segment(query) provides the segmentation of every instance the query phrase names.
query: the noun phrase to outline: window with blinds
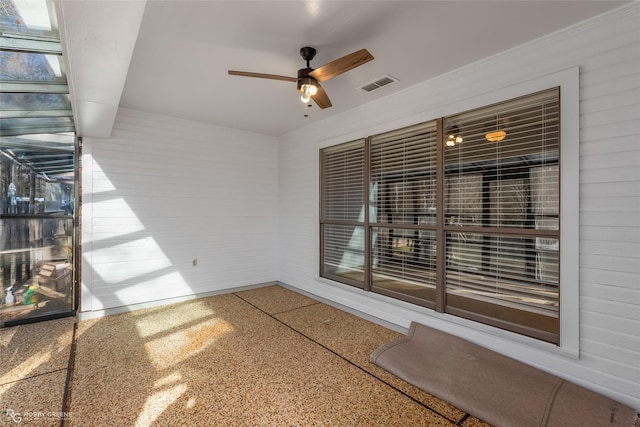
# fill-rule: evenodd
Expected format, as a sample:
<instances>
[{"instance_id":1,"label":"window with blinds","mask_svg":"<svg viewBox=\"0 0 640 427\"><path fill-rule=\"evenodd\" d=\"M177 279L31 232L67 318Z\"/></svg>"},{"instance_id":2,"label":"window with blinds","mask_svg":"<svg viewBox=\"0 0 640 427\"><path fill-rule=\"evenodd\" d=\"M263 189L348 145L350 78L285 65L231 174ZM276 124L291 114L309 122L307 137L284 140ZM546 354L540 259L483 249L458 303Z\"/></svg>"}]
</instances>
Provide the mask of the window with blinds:
<instances>
[{"instance_id":1,"label":"window with blinds","mask_svg":"<svg viewBox=\"0 0 640 427\"><path fill-rule=\"evenodd\" d=\"M364 210L365 190L365 140L359 140L324 149L321 153L321 212L320 217L321 239L321 276L332 278L359 287L364 287L365 261L365 214Z\"/></svg>"},{"instance_id":2,"label":"window with blinds","mask_svg":"<svg viewBox=\"0 0 640 427\"><path fill-rule=\"evenodd\" d=\"M447 133L455 132L462 142L445 145L444 164L444 202L446 262L445 281L447 312L524 332L534 329L536 336L551 341L557 340L559 324L558 320L559 294L558 272L559 224L559 90L555 89L496 105L445 118L444 127Z\"/></svg>"},{"instance_id":3,"label":"window with blinds","mask_svg":"<svg viewBox=\"0 0 640 427\"><path fill-rule=\"evenodd\" d=\"M374 190L370 197L374 208L370 220L372 245L371 272L371 287L374 291L411 300L415 298L429 302L435 302L436 200L436 172L437 127L436 121L370 137L370 185Z\"/></svg>"},{"instance_id":4,"label":"window with blinds","mask_svg":"<svg viewBox=\"0 0 640 427\"><path fill-rule=\"evenodd\" d=\"M559 233L560 144L559 87L543 92L321 150L321 276L431 308L555 343L559 342Z\"/></svg>"}]
</instances>

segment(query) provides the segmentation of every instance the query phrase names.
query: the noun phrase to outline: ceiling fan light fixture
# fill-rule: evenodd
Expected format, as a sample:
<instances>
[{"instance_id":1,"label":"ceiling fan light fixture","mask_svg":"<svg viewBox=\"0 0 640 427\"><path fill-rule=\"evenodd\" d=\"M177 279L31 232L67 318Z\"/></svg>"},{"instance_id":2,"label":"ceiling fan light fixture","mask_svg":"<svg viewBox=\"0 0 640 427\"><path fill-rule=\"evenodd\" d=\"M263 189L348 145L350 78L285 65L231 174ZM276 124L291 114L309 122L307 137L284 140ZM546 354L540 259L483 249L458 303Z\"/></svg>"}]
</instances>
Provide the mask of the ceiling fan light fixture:
<instances>
[{"instance_id":1,"label":"ceiling fan light fixture","mask_svg":"<svg viewBox=\"0 0 640 427\"><path fill-rule=\"evenodd\" d=\"M316 79L310 76L307 76L299 78L298 83L298 89L301 94L301 101L304 103L308 103L312 96L318 92L318 86L317 88L318 83Z\"/></svg>"},{"instance_id":2,"label":"ceiling fan light fixture","mask_svg":"<svg viewBox=\"0 0 640 427\"><path fill-rule=\"evenodd\" d=\"M506 137L506 132L503 130L498 130L498 131L487 133L485 136L486 139L491 142L499 142L505 139Z\"/></svg>"},{"instance_id":3,"label":"ceiling fan light fixture","mask_svg":"<svg viewBox=\"0 0 640 427\"><path fill-rule=\"evenodd\" d=\"M340 75L366 63L375 58L364 48L341 57L315 69L311 68L310 62L314 57L317 49L307 46L300 49L300 54L306 62L306 67L298 70L297 77L292 77L280 75L251 72L232 70L228 70L229 75L259 78L292 82L296 82L298 91L301 95L301 100L306 105L312 97L316 105L322 109L329 108L332 104L327 94L320 83Z\"/></svg>"}]
</instances>

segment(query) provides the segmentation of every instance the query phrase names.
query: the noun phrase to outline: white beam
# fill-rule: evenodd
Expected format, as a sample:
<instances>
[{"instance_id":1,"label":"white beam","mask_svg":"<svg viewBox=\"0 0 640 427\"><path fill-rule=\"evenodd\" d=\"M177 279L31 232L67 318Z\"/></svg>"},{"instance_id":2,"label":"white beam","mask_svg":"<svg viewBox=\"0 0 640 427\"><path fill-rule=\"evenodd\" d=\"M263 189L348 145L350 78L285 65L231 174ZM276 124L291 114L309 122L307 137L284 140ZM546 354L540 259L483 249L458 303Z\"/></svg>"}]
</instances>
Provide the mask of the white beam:
<instances>
[{"instance_id":1,"label":"white beam","mask_svg":"<svg viewBox=\"0 0 640 427\"><path fill-rule=\"evenodd\" d=\"M146 0L135 0L131 1L60 1L55 3L63 49L63 59L66 65L75 119L76 129L79 136L100 137L109 137L112 129L144 12Z\"/></svg>"}]
</instances>

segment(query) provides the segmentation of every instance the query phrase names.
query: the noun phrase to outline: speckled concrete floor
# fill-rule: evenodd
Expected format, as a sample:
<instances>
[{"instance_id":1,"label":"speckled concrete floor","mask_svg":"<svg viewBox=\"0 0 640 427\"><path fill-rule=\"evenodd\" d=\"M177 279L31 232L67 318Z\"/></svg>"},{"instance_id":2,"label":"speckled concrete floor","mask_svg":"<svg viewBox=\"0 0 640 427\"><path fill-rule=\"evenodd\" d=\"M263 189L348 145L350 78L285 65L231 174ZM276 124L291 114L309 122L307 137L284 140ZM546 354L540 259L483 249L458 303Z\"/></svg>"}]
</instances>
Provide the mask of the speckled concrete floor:
<instances>
[{"instance_id":1,"label":"speckled concrete floor","mask_svg":"<svg viewBox=\"0 0 640 427\"><path fill-rule=\"evenodd\" d=\"M61 319L0 329L0 425L22 425L59 426L63 413L65 386L71 353L75 318Z\"/></svg>"},{"instance_id":2,"label":"speckled concrete floor","mask_svg":"<svg viewBox=\"0 0 640 427\"><path fill-rule=\"evenodd\" d=\"M80 322L76 331L72 375L65 404L69 415L64 424L75 426L145 426L150 425L265 426L487 426L480 421L406 383L369 362L369 356L377 347L401 334L279 286L260 288ZM57 331L28 341L38 347L20 354L20 344L1 330L0 344L9 343L2 349L12 355L12 367L3 368L0 396L15 411L61 411L73 333L72 320L53 324ZM36 425L60 425L60 420L31 418ZM26 405L27 395L43 400L36 405ZM29 395L29 385L37 392ZM5 413L2 422L11 420Z\"/></svg>"}]
</instances>

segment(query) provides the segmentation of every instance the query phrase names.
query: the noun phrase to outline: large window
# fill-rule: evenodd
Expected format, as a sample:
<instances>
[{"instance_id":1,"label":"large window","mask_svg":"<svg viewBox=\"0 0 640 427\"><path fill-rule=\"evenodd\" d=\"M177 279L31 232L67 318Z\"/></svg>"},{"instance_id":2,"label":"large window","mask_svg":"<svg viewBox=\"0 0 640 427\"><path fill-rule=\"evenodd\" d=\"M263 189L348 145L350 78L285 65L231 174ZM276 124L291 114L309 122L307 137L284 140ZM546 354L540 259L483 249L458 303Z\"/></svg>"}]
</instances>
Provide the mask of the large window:
<instances>
[{"instance_id":1,"label":"large window","mask_svg":"<svg viewBox=\"0 0 640 427\"><path fill-rule=\"evenodd\" d=\"M555 343L559 343L559 245L560 131L559 88L538 93L406 128L323 149L321 153L321 276L368 290Z\"/></svg>"}]
</instances>

